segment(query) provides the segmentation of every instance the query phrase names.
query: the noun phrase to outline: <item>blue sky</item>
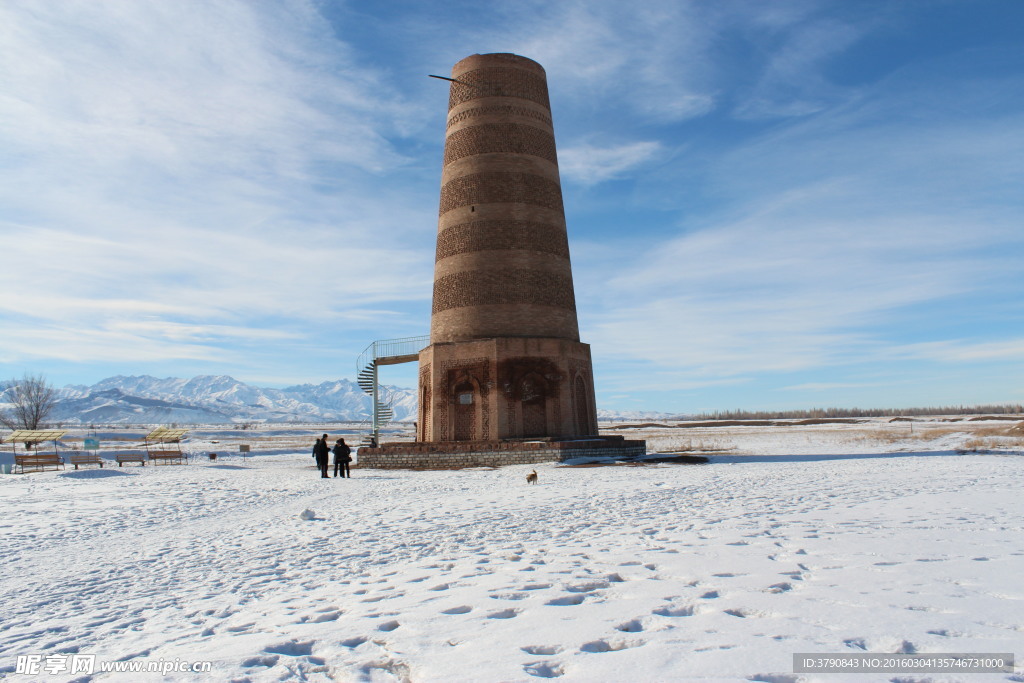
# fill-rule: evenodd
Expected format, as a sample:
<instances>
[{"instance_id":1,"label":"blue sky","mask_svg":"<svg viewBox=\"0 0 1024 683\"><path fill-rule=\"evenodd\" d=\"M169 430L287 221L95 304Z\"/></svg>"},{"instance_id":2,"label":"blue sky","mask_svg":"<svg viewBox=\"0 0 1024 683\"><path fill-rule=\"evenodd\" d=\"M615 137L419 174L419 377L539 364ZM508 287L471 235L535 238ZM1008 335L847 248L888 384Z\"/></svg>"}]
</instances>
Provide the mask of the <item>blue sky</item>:
<instances>
[{"instance_id":1,"label":"blue sky","mask_svg":"<svg viewBox=\"0 0 1024 683\"><path fill-rule=\"evenodd\" d=\"M278 386L355 376L355 358L369 341L427 333L448 87L426 74L447 74L456 61L475 52L514 52L538 60L548 72L583 342L593 345L599 408L683 412L828 406L889 407L1024 401L1024 39L1024 1L685 1L271 2L125 0L48 2L8 0L0 10L0 378L43 372L53 384L92 383L113 374L227 374L257 385ZM411 386L415 365L386 367L385 382Z\"/></svg>"}]
</instances>

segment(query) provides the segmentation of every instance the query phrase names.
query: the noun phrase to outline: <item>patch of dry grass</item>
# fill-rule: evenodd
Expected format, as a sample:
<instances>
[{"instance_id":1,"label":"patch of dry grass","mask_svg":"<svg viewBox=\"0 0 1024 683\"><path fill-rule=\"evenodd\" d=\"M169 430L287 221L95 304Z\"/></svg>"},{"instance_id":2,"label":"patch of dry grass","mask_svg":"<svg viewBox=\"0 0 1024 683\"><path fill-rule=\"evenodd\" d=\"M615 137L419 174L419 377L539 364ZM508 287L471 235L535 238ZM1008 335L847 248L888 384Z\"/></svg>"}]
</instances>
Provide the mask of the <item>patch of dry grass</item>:
<instances>
[{"instance_id":1,"label":"patch of dry grass","mask_svg":"<svg viewBox=\"0 0 1024 683\"><path fill-rule=\"evenodd\" d=\"M735 450L735 445L725 445L716 441L709 441L688 439L684 441L681 439L659 439L657 444L652 446L651 452L658 453L684 453L697 452L701 453L722 452Z\"/></svg>"},{"instance_id":2,"label":"patch of dry grass","mask_svg":"<svg viewBox=\"0 0 1024 683\"><path fill-rule=\"evenodd\" d=\"M970 452L975 453L995 451L1009 449L1024 449L1024 438L1020 437L1003 437L976 438L966 441L957 452L965 453Z\"/></svg>"},{"instance_id":3,"label":"patch of dry grass","mask_svg":"<svg viewBox=\"0 0 1024 683\"><path fill-rule=\"evenodd\" d=\"M962 433L966 430L959 428L918 428L911 432L901 427L897 429L890 430L865 432L860 438L861 440L875 442L892 444L901 441L928 441L957 433Z\"/></svg>"},{"instance_id":4,"label":"patch of dry grass","mask_svg":"<svg viewBox=\"0 0 1024 683\"><path fill-rule=\"evenodd\" d=\"M934 426L915 424L912 432L903 426L882 430L865 432L859 440L890 444L902 441L929 441L955 434L970 434L976 440L987 438L1014 436L1021 433L1002 425L996 426L976 426L968 424L962 424L955 427L947 426Z\"/></svg>"}]
</instances>

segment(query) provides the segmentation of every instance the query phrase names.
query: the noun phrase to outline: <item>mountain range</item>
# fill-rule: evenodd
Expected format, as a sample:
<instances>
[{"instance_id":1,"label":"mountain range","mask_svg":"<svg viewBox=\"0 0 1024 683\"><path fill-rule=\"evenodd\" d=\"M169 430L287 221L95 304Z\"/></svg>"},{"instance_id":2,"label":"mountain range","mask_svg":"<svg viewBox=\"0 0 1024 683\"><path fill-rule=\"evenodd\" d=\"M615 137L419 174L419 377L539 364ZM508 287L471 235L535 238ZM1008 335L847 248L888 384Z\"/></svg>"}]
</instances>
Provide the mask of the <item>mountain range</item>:
<instances>
[{"instance_id":1,"label":"mountain range","mask_svg":"<svg viewBox=\"0 0 1024 683\"><path fill-rule=\"evenodd\" d=\"M174 378L158 378L144 375L110 377L90 386L70 385L57 390L58 399L48 421L69 424L137 424L172 423L205 424L260 422L308 422L363 421L371 419L371 399L355 382L345 379L292 386L281 389L252 386L228 376L198 376L190 379ZM385 385L385 394L393 399L392 406L396 421L412 421L416 414L416 395L414 390Z\"/></svg>"},{"instance_id":2,"label":"mountain range","mask_svg":"<svg viewBox=\"0 0 1024 683\"><path fill-rule=\"evenodd\" d=\"M342 379L314 384L301 384L280 389L254 386L224 375L202 375L188 379L117 375L91 385L68 385L56 390L57 400L47 422L70 425L117 424L194 424L314 422L347 422L370 421L372 412L371 399L354 381ZM395 421L412 422L417 414L416 390L389 385L383 387L382 395L391 401ZM603 421L626 420L663 420L677 417L667 413L644 411L619 412L598 409L598 418ZM0 390L0 404L4 403L4 392Z\"/></svg>"}]
</instances>

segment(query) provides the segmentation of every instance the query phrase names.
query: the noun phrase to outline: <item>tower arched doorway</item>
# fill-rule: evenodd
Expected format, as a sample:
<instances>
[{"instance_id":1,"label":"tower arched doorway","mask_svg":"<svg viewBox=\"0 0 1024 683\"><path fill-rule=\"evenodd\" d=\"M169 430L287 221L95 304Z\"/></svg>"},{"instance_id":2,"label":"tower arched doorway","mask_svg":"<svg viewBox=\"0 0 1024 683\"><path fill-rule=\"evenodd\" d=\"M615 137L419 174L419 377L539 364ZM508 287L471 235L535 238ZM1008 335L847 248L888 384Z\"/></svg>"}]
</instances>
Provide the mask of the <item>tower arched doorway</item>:
<instances>
[{"instance_id":1,"label":"tower arched doorway","mask_svg":"<svg viewBox=\"0 0 1024 683\"><path fill-rule=\"evenodd\" d=\"M466 381L457 385L454 390L454 414L453 437L454 441L471 441L476 439L477 405L479 401L479 395L472 382Z\"/></svg>"}]
</instances>

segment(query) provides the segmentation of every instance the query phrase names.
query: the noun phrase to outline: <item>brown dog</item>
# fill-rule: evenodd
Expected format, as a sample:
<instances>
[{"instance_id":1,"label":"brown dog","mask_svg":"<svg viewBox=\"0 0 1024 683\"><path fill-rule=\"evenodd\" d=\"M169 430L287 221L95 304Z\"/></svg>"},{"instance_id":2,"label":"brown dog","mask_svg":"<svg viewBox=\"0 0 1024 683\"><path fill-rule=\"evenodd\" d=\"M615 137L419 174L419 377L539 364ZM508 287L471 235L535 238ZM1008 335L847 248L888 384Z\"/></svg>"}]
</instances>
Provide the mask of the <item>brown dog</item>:
<instances>
[{"instance_id":1,"label":"brown dog","mask_svg":"<svg viewBox=\"0 0 1024 683\"><path fill-rule=\"evenodd\" d=\"M538 475L535 469L529 474L527 475L526 480L528 484L536 484L538 481Z\"/></svg>"}]
</instances>

